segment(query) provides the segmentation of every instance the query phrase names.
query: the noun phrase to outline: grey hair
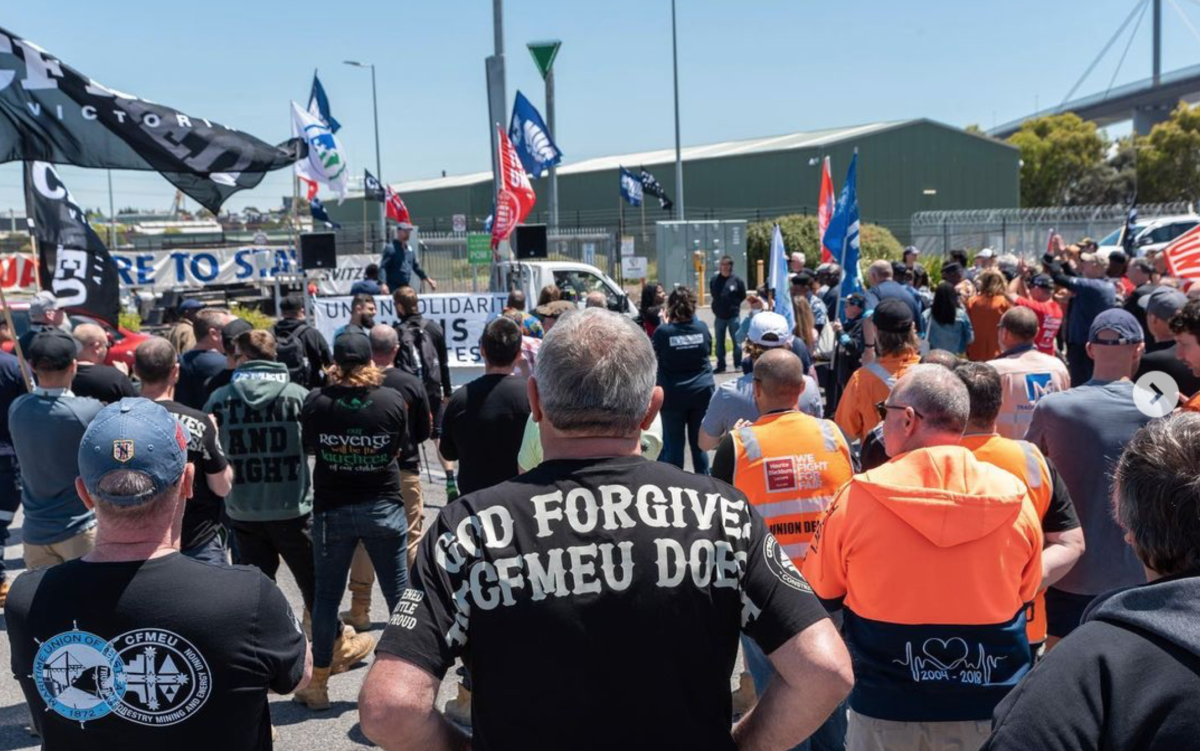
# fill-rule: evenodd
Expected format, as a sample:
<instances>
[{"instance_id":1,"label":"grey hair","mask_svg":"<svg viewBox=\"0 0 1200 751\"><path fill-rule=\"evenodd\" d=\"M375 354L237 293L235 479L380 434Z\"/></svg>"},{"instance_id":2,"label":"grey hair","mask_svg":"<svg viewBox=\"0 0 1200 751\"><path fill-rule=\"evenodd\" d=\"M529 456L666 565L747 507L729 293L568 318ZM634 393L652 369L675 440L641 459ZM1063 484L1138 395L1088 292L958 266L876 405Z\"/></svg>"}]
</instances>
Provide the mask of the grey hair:
<instances>
[{"instance_id":1,"label":"grey hair","mask_svg":"<svg viewBox=\"0 0 1200 751\"><path fill-rule=\"evenodd\" d=\"M1167 418L1150 422L1132 437L1118 461L1114 475L1113 492L1114 515L1119 525L1131 535L1137 556L1146 566L1162 576L1200 569L1200 476L1196 470L1200 463L1200 414L1181 412Z\"/></svg>"},{"instance_id":2,"label":"grey hair","mask_svg":"<svg viewBox=\"0 0 1200 751\"><path fill-rule=\"evenodd\" d=\"M637 432L649 406L656 380L657 361L648 337L633 321L622 315L602 309L590 308L560 318L543 340L536 361L535 377L542 409L550 423L558 430L590 437L626 437Z\"/></svg>"},{"instance_id":3,"label":"grey hair","mask_svg":"<svg viewBox=\"0 0 1200 751\"><path fill-rule=\"evenodd\" d=\"M144 473L125 469L117 469L103 475L94 490L109 497L122 497L135 498L152 492L154 488L154 481ZM173 486L155 496L148 496L139 502L129 505L118 505L102 498L94 498L96 505L108 516L125 519L142 519L155 513L160 506L159 501L171 497L176 490Z\"/></svg>"},{"instance_id":4,"label":"grey hair","mask_svg":"<svg viewBox=\"0 0 1200 751\"><path fill-rule=\"evenodd\" d=\"M940 365L920 364L911 367L897 383L893 392L892 403L909 407L920 413L925 426L931 430L961 434L965 430L970 414L970 398L966 387L953 371Z\"/></svg>"},{"instance_id":5,"label":"grey hair","mask_svg":"<svg viewBox=\"0 0 1200 751\"><path fill-rule=\"evenodd\" d=\"M391 353L395 350L399 343L398 334L394 328L385 324L377 324L369 330L369 337L372 353L376 355L386 355Z\"/></svg>"}]
</instances>

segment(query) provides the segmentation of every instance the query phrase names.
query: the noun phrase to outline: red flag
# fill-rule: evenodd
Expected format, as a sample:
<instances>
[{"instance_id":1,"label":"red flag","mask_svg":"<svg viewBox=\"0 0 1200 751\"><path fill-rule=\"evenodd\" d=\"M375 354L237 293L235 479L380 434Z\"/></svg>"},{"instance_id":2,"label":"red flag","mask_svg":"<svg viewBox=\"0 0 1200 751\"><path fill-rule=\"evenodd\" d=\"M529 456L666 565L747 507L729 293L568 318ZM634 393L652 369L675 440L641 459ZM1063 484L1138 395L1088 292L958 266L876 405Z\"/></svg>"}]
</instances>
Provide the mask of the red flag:
<instances>
[{"instance_id":1,"label":"red flag","mask_svg":"<svg viewBox=\"0 0 1200 751\"><path fill-rule=\"evenodd\" d=\"M501 180L492 227L491 247L494 251L530 213L536 201L536 197L529 179L505 131L497 125L499 163Z\"/></svg>"},{"instance_id":2,"label":"red flag","mask_svg":"<svg viewBox=\"0 0 1200 751\"><path fill-rule=\"evenodd\" d=\"M1190 279L1200 279L1200 225L1180 236L1165 247L1161 251L1165 259L1170 275Z\"/></svg>"},{"instance_id":3,"label":"red flag","mask_svg":"<svg viewBox=\"0 0 1200 751\"><path fill-rule=\"evenodd\" d=\"M386 214L387 218L397 222L411 223L410 214L399 194L393 191L390 186L385 186L386 202L385 200Z\"/></svg>"},{"instance_id":4,"label":"red flag","mask_svg":"<svg viewBox=\"0 0 1200 751\"><path fill-rule=\"evenodd\" d=\"M299 178L300 181L306 185L306 200L310 203L317 194L318 192L318 183L304 178Z\"/></svg>"},{"instance_id":5,"label":"red flag","mask_svg":"<svg viewBox=\"0 0 1200 751\"><path fill-rule=\"evenodd\" d=\"M830 159L827 155L824 159L822 173L817 214L819 238L823 239L826 230L829 224L834 210L835 200L830 164ZM822 241L822 263L828 263L835 262L833 255Z\"/></svg>"}]
</instances>

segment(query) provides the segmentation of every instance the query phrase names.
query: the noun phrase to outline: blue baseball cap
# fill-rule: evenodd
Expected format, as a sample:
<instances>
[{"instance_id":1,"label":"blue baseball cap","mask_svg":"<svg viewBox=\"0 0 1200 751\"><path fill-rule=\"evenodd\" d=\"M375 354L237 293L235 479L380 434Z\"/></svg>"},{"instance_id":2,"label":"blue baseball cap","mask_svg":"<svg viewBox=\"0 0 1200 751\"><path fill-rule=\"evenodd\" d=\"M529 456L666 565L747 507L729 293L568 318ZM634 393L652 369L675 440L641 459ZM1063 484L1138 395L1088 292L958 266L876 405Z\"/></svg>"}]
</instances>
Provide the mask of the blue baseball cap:
<instances>
[{"instance_id":1,"label":"blue baseball cap","mask_svg":"<svg viewBox=\"0 0 1200 751\"><path fill-rule=\"evenodd\" d=\"M1101 313L1094 320L1089 330L1088 343L1096 345L1124 345L1140 343L1144 341L1144 333L1137 319L1131 313L1119 308L1112 308Z\"/></svg>"},{"instance_id":2,"label":"blue baseball cap","mask_svg":"<svg viewBox=\"0 0 1200 751\"><path fill-rule=\"evenodd\" d=\"M187 448L190 437L188 430L161 405L148 399L127 397L102 409L91 422L80 443L78 457L80 477L91 496L121 506L137 506L155 497L175 484L184 472L187 462ZM153 488L136 496L106 494L98 490L100 482L107 474L118 469L141 473L151 480Z\"/></svg>"}]
</instances>

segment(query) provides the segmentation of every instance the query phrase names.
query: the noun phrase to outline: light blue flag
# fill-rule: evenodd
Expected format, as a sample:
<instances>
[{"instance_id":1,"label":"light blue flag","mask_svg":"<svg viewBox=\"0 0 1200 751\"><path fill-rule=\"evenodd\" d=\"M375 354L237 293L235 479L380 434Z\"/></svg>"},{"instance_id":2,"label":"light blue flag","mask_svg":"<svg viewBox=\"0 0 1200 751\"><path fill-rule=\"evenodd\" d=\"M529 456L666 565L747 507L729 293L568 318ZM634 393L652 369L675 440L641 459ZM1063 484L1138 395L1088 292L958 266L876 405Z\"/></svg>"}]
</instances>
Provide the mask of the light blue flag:
<instances>
[{"instance_id":1,"label":"light blue flag","mask_svg":"<svg viewBox=\"0 0 1200 751\"><path fill-rule=\"evenodd\" d=\"M620 192L622 197L629 205L637 207L642 205L644 194L644 188L640 177L623 167L619 167L620 173L619 179L620 183Z\"/></svg>"},{"instance_id":2,"label":"light blue flag","mask_svg":"<svg viewBox=\"0 0 1200 751\"><path fill-rule=\"evenodd\" d=\"M559 164L562 159L562 153L552 139L549 130L538 111L521 92L517 90L509 132L509 138L527 174L533 178L540 178L552 166Z\"/></svg>"},{"instance_id":3,"label":"light blue flag","mask_svg":"<svg viewBox=\"0 0 1200 751\"><path fill-rule=\"evenodd\" d=\"M835 207L834 212L823 239L824 244L843 268L844 274L840 295L843 299L850 294L865 291L859 262L860 256L860 227L856 185L856 174L857 152L850 163L844 185Z\"/></svg>"},{"instance_id":4,"label":"light blue flag","mask_svg":"<svg viewBox=\"0 0 1200 751\"><path fill-rule=\"evenodd\" d=\"M791 300L789 272L788 262L789 258L782 236L780 226L776 224L773 231L770 249L769 286L773 290L775 303L774 312L779 313L787 320L789 329L794 329L795 325L794 309Z\"/></svg>"}]
</instances>

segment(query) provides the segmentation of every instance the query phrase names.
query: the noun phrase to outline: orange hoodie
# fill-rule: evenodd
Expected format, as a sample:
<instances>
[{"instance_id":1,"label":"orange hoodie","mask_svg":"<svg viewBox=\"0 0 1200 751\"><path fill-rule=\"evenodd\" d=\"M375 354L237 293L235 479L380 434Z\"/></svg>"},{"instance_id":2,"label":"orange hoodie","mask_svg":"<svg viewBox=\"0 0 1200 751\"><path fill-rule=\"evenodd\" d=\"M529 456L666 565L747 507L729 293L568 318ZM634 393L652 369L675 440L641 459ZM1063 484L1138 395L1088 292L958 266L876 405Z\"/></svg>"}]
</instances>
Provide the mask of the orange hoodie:
<instances>
[{"instance_id":1,"label":"orange hoodie","mask_svg":"<svg viewBox=\"0 0 1200 751\"><path fill-rule=\"evenodd\" d=\"M1036 595L1041 579L1042 534L1038 517L1023 483L1009 473L977 459L962 446L942 446L908 452L878 468L855 477L835 498L808 552L802 572L821 599L845 605L845 637L855 659L856 683L850 698L851 707L865 716L897 721L987 720L999 701L1031 667L1025 628L1025 607Z\"/></svg>"},{"instance_id":2,"label":"orange hoodie","mask_svg":"<svg viewBox=\"0 0 1200 751\"><path fill-rule=\"evenodd\" d=\"M869 365L861 367L852 374L838 404L834 420L852 440L864 440L869 432L880 422L876 405L887 398L895 382L912 366L920 362L919 354L908 352L903 354L895 354L882 357Z\"/></svg>"}]
</instances>

